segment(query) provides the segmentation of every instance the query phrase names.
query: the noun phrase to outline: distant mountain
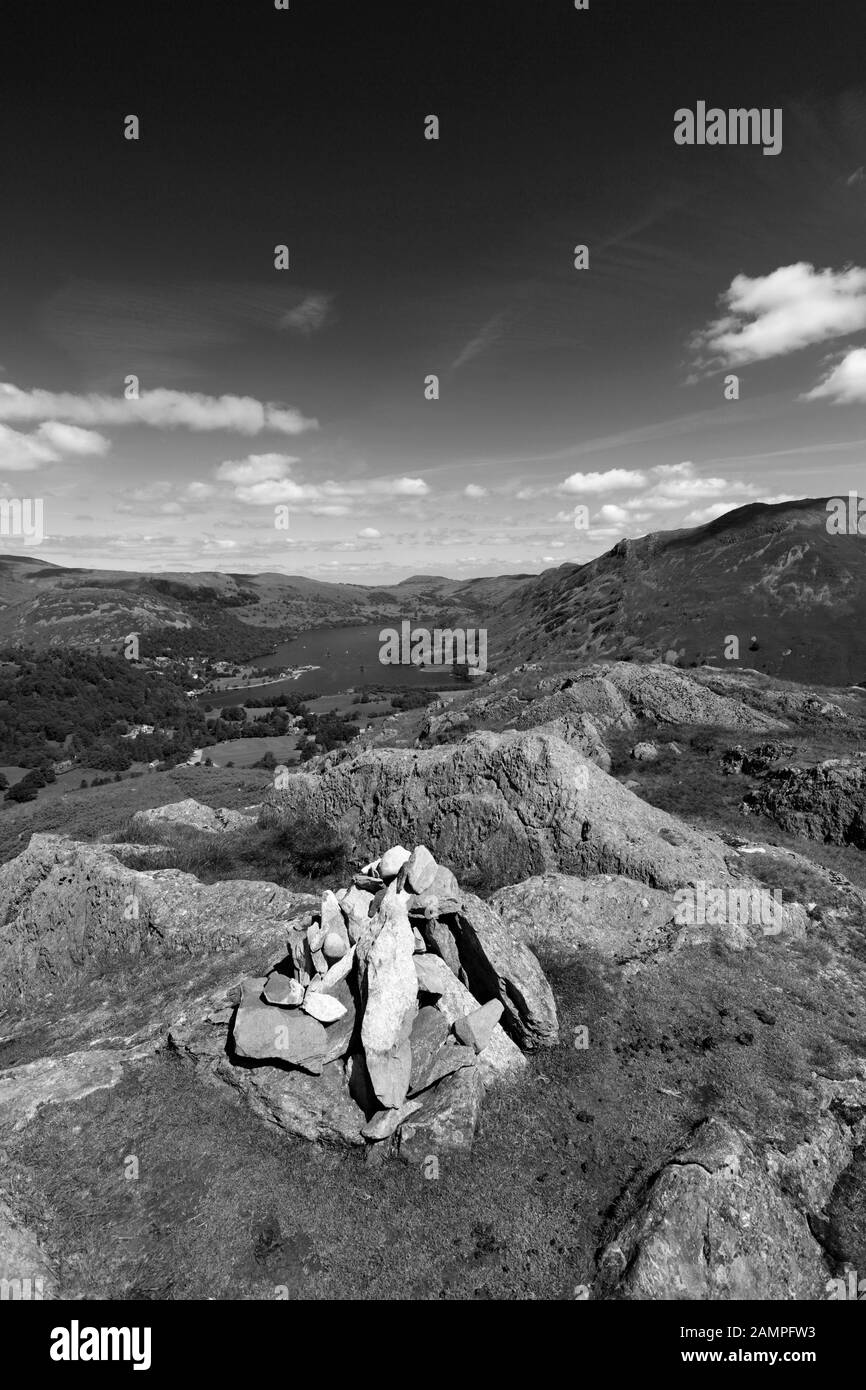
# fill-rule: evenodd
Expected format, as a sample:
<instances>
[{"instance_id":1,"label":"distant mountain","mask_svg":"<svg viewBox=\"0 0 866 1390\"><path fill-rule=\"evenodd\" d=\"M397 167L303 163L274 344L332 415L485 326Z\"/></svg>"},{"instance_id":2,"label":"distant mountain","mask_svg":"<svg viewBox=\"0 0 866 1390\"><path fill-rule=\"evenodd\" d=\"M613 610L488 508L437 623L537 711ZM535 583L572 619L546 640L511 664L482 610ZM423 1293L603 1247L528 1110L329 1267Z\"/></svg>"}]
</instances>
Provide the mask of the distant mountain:
<instances>
[{"instance_id":1,"label":"distant mountain","mask_svg":"<svg viewBox=\"0 0 866 1390\"><path fill-rule=\"evenodd\" d=\"M414 624L472 625L531 580L531 576L506 576L465 581L436 576L416 576L393 586L368 586L323 582L305 577L268 573L254 575L210 572L138 572L60 567L31 557L0 555L0 647L22 644L38 649L56 646L91 648L97 643L115 643L132 631L143 635L142 653L149 642L170 643L174 632L179 653L206 634L213 648L241 660L266 653L279 640L314 627L382 622L392 625L407 619Z\"/></svg>"},{"instance_id":2,"label":"distant mountain","mask_svg":"<svg viewBox=\"0 0 866 1390\"><path fill-rule=\"evenodd\" d=\"M504 601L490 620L488 642L490 664L555 658L586 659L605 656L652 662L675 650L680 665L705 662L726 666L725 639L732 634L740 639L740 658L729 663L818 684L845 684L866 681L866 536L828 534L826 498L778 504L749 504L697 528L655 533L637 540L622 540L607 553L584 565L565 564L538 577Z\"/></svg>"},{"instance_id":3,"label":"distant mountain","mask_svg":"<svg viewBox=\"0 0 866 1390\"><path fill-rule=\"evenodd\" d=\"M537 576L522 574L464 580L417 574L393 585L361 586L279 574L155 573L65 568L28 557L0 556L0 645L92 647L96 641L118 640L133 630L169 642L174 631L180 651L207 632L214 649L232 647L238 660L264 653L285 637L314 627L368 623L487 627L489 664L496 666L539 660L588 660L603 657L653 662L674 651L681 666L705 661L725 665L726 637L739 637L739 664L792 679L830 685L866 681L866 537L828 534L826 498L780 504L749 504L705 525L625 540L586 565L566 564Z\"/></svg>"}]
</instances>

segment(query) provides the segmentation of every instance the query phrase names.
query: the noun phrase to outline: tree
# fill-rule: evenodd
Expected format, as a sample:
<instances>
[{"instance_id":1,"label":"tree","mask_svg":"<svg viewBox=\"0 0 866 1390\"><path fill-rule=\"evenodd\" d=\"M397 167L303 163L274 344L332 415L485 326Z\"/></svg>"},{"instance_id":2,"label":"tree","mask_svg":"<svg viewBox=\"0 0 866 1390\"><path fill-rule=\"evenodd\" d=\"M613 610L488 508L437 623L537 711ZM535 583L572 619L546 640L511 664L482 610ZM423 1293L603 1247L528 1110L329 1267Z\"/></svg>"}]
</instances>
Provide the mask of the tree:
<instances>
[{"instance_id":1,"label":"tree","mask_svg":"<svg viewBox=\"0 0 866 1390\"><path fill-rule=\"evenodd\" d=\"M20 781L9 788L5 794L4 800L14 802L27 802L36 799L38 788L28 783L26 777Z\"/></svg>"}]
</instances>

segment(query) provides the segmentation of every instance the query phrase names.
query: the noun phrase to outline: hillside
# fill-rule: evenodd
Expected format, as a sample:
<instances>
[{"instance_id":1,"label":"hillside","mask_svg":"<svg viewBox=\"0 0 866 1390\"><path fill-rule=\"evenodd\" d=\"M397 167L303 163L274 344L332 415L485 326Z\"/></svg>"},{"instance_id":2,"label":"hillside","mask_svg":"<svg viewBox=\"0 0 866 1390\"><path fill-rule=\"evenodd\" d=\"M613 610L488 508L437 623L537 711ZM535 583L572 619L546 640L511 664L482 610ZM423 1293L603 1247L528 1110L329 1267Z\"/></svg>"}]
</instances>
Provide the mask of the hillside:
<instances>
[{"instance_id":1,"label":"hillside","mask_svg":"<svg viewBox=\"0 0 866 1390\"><path fill-rule=\"evenodd\" d=\"M680 666L702 661L725 664L725 638L730 634L740 637L740 665L791 679L830 684L855 683L866 679L866 636L860 620L866 609L866 537L828 535L825 499L810 499L777 505L749 504L699 528L650 534L638 540L622 540L607 553L583 566L567 564L546 572L503 603L489 634L491 661L611 657L659 661L669 649L677 652Z\"/></svg>"},{"instance_id":2,"label":"hillside","mask_svg":"<svg viewBox=\"0 0 866 1390\"><path fill-rule=\"evenodd\" d=\"M117 642L130 632L145 634L142 649L169 644L177 655L212 648L212 654L246 661L296 633L316 627L385 622L473 623L531 580L527 575L461 581L421 575L386 588L322 582L305 577L267 573L254 575L207 572L146 573L62 567L24 556L1 556L0 561L0 645L93 647L98 642Z\"/></svg>"}]
</instances>

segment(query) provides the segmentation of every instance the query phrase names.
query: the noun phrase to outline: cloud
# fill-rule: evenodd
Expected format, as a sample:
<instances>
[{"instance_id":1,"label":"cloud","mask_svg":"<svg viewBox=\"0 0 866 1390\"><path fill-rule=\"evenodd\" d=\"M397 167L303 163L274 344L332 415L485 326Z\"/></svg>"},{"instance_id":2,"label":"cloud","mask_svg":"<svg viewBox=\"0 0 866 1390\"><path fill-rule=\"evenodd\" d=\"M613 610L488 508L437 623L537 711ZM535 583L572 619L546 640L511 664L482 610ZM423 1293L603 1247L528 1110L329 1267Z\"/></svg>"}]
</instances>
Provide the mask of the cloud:
<instances>
[{"instance_id":1,"label":"cloud","mask_svg":"<svg viewBox=\"0 0 866 1390\"><path fill-rule=\"evenodd\" d=\"M371 497L426 497L431 490L423 479L406 477L369 479L346 483L329 480L321 484L309 484L297 481L288 476L291 468L299 460L293 456L276 453L267 453L223 462L217 467L215 475L219 481L234 484L236 500L252 505L271 505L290 502L316 515L343 516L351 511L349 503Z\"/></svg>"},{"instance_id":2,"label":"cloud","mask_svg":"<svg viewBox=\"0 0 866 1390\"><path fill-rule=\"evenodd\" d=\"M0 471L32 471L45 464L63 461L64 456L102 455L109 449L109 441L98 433L53 421L44 422L33 434L25 434L0 423Z\"/></svg>"},{"instance_id":3,"label":"cloud","mask_svg":"<svg viewBox=\"0 0 866 1390\"><path fill-rule=\"evenodd\" d=\"M332 296L319 293L309 294L296 306L284 314L280 321L280 327L290 329L308 335L321 329L329 321L332 301Z\"/></svg>"},{"instance_id":4,"label":"cloud","mask_svg":"<svg viewBox=\"0 0 866 1390\"><path fill-rule=\"evenodd\" d=\"M376 528L371 527L367 527L357 532L357 537L364 539L376 539L380 538L381 534Z\"/></svg>"},{"instance_id":5,"label":"cloud","mask_svg":"<svg viewBox=\"0 0 866 1390\"><path fill-rule=\"evenodd\" d=\"M773 358L866 328L866 270L853 266L839 272L829 269L818 271L810 263L800 262L779 268L764 277L736 276L720 298L724 313L691 337L690 346L707 364L739 365Z\"/></svg>"},{"instance_id":6,"label":"cloud","mask_svg":"<svg viewBox=\"0 0 866 1390\"><path fill-rule=\"evenodd\" d=\"M110 447L110 441L100 433L52 420L40 425L37 434L51 446L55 447L62 453L84 456L89 455L104 455Z\"/></svg>"},{"instance_id":7,"label":"cloud","mask_svg":"<svg viewBox=\"0 0 866 1390\"><path fill-rule=\"evenodd\" d=\"M575 473L566 478L559 487L560 492L571 494L593 495L605 492L641 486L646 483L646 476L639 472L620 469L613 469L603 473Z\"/></svg>"},{"instance_id":8,"label":"cloud","mask_svg":"<svg viewBox=\"0 0 866 1390\"><path fill-rule=\"evenodd\" d=\"M478 499L488 496L488 491L485 487L475 484L468 484L464 490L464 495L472 499Z\"/></svg>"},{"instance_id":9,"label":"cloud","mask_svg":"<svg viewBox=\"0 0 866 1390\"><path fill-rule=\"evenodd\" d=\"M56 462L60 460L60 454L46 442L33 435L25 435L7 426L0 424L0 471L31 471L46 463Z\"/></svg>"},{"instance_id":10,"label":"cloud","mask_svg":"<svg viewBox=\"0 0 866 1390\"><path fill-rule=\"evenodd\" d=\"M820 383L802 398L808 400L827 399L837 403L859 403L866 402L866 349L858 348L848 353L828 373Z\"/></svg>"},{"instance_id":11,"label":"cloud","mask_svg":"<svg viewBox=\"0 0 866 1390\"><path fill-rule=\"evenodd\" d=\"M693 510L684 519L684 526L696 526L710 522L727 513L736 509L743 504L739 502L714 503L702 509Z\"/></svg>"},{"instance_id":12,"label":"cloud","mask_svg":"<svg viewBox=\"0 0 866 1390\"><path fill-rule=\"evenodd\" d=\"M61 420L81 425L145 425L158 428L187 428L193 431L228 430L253 436L266 429L291 435L318 427L318 422L304 417L295 409L234 395L213 396L162 389L144 390L138 399L94 394L57 393L38 389L26 391L6 383L0 383L0 420L12 421Z\"/></svg>"},{"instance_id":13,"label":"cloud","mask_svg":"<svg viewBox=\"0 0 866 1390\"><path fill-rule=\"evenodd\" d=\"M493 316L483 325L475 336L466 343L452 364L452 370L456 370L480 355L498 342L506 332L512 317L510 311L501 311Z\"/></svg>"},{"instance_id":14,"label":"cloud","mask_svg":"<svg viewBox=\"0 0 866 1390\"><path fill-rule=\"evenodd\" d=\"M628 523L631 518L629 512L623 508L614 504L606 504L601 507L597 518L609 524L619 525Z\"/></svg>"},{"instance_id":15,"label":"cloud","mask_svg":"<svg viewBox=\"0 0 866 1390\"><path fill-rule=\"evenodd\" d=\"M230 460L222 462L216 470L216 476L221 480L241 485L284 478L290 469L290 465L298 460L292 456L275 453L268 453L259 455L250 455L240 460Z\"/></svg>"}]
</instances>

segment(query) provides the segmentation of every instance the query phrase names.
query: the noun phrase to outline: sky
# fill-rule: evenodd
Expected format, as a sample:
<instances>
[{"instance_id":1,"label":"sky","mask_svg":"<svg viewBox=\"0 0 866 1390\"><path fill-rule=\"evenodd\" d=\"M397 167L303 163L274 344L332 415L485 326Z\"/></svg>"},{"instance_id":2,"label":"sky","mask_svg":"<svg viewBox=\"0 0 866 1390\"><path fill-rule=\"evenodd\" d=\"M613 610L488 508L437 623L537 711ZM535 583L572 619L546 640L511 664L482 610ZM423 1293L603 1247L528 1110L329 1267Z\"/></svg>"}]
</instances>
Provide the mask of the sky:
<instances>
[{"instance_id":1,"label":"sky","mask_svg":"<svg viewBox=\"0 0 866 1390\"><path fill-rule=\"evenodd\" d=\"M731 0L715 7L684 0L504 0L439 0L430 4L247 0L75 8L48 0L8 20L0 116L0 498L43 499L44 540L0 535L0 553L29 553L60 564L125 569L271 571L375 585L420 573L466 578L585 562L627 536L703 523L744 502L866 492L866 115L861 8L844 0ZM761 144L677 144L677 111L706 108L781 111L781 149L766 155Z\"/></svg>"}]
</instances>

